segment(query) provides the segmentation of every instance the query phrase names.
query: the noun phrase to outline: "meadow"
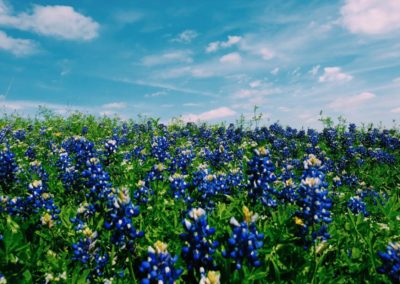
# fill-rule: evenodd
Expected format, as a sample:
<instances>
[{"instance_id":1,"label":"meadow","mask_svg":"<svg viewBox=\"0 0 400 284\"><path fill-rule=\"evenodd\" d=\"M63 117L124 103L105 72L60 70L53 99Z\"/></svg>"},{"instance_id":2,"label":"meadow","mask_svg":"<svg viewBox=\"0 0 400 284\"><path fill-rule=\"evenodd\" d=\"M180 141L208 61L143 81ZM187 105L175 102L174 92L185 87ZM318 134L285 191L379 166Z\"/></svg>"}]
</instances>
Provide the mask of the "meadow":
<instances>
[{"instance_id":1,"label":"meadow","mask_svg":"<svg viewBox=\"0 0 400 284\"><path fill-rule=\"evenodd\" d=\"M66 117L45 113L32 118L4 114L0 119L0 283L203 283L400 283L400 131L395 127L388 129L371 125L357 125L323 119L323 130L290 128L276 123L264 126L240 122L236 124L197 124L178 121L164 126L156 118L124 121L117 118L97 117L77 113Z\"/></svg>"}]
</instances>

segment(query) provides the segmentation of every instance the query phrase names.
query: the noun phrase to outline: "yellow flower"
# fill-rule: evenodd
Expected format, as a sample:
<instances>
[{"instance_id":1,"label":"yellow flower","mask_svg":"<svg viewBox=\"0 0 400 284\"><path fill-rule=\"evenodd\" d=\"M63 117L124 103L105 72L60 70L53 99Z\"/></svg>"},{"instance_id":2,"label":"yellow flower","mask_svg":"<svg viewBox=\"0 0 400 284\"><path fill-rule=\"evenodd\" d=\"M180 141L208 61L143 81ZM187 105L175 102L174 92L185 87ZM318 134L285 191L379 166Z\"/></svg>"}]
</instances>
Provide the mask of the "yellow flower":
<instances>
[{"instance_id":1,"label":"yellow flower","mask_svg":"<svg viewBox=\"0 0 400 284\"><path fill-rule=\"evenodd\" d=\"M206 180L208 181L212 181L214 178L214 176L210 174L206 176Z\"/></svg>"},{"instance_id":2,"label":"yellow flower","mask_svg":"<svg viewBox=\"0 0 400 284\"><path fill-rule=\"evenodd\" d=\"M210 271L207 273L207 277L203 276L200 281L200 284L220 284L220 273L215 271Z\"/></svg>"},{"instance_id":3,"label":"yellow flower","mask_svg":"<svg viewBox=\"0 0 400 284\"><path fill-rule=\"evenodd\" d=\"M156 249L157 254L163 253L167 252L167 244L160 241L158 241L154 244L154 248Z\"/></svg>"},{"instance_id":4,"label":"yellow flower","mask_svg":"<svg viewBox=\"0 0 400 284\"><path fill-rule=\"evenodd\" d=\"M49 213L45 213L41 218L41 221L43 225L47 225L50 229L53 225L53 221L52 217Z\"/></svg>"},{"instance_id":5,"label":"yellow flower","mask_svg":"<svg viewBox=\"0 0 400 284\"><path fill-rule=\"evenodd\" d=\"M291 178L285 181L285 185L288 187L290 187L294 185L293 181Z\"/></svg>"},{"instance_id":6,"label":"yellow flower","mask_svg":"<svg viewBox=\"0 0 400 284\"><path fill-rule=\"evenodd\" d=\"M36 160L32 162L30 162L30 166L40 166L41 164L41 162Z\"/></svg>"},{"instance_id":7,"label":"yellow flower","mask_svg":"<svg viewBox=\"0 0 400 284\"><path fill-rule=\"evenodd\" d=\"M55 131L54 136L59 137L63 134L60 132L56 132Z\"/></svg>"},{"instance_id":8,"label":"yellow flower","mask_svg":"<svg viewBox=\"0 0 400 284\"><path fill-rule=\"evenodd\" d=\"M90 228L87 227L82 231L85 236L90 238L92 237L94 233Z\"/></svg>"},{"instance_id":9,"label":"yellow flower","mask_svg":"<svg viewBox=\"0 0 400 284\"><path fill-rule=\"evenodd\" d=\"M32 186L34 187L38 187L42 186L42 181L40 180L36 180L32 182Z\"/></svg>"},{"instance_id":10,"label":"yellow flower","mask_svg":"<svg viewBox=\"0 0 400 284\"><path fill-rule=\"evenodd\" d=\"M304 226L304 223L302 219L296 216L295 219L296 226L297 225Z\"/></svg>"},{"instance_id":11,"label":"yellow flower","mask_svg":"<svg viewBox=\"0 0 400 284\"><path fill-rule=\"evenodd\" d=\"M251 211L245 206L243 206L243 207L244 221L247 223L255 222L258 218L258 214L257 213L255 214Z\"/></svg>"},{"instance_id":12,"label":"yellow flower","mask_svg":"<svg viewBox=\"0 0 400 284\"><path fill-rule=\"evenodd\" d=\"M259 154L263 156L267 155L268 152L267 152L266 148L262 147L258 148L258 150Z\"/></svg>"}]
</instances>

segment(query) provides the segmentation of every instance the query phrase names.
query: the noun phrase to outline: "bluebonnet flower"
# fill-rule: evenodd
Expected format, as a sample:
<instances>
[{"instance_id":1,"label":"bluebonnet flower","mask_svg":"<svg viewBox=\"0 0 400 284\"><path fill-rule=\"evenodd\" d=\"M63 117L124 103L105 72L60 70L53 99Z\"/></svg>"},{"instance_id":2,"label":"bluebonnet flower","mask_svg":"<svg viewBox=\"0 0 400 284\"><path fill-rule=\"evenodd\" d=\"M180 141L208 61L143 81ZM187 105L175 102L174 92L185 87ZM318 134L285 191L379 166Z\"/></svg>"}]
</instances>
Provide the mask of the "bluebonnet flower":
<instances>
[{"instance_id":1,"label":"bluebonnet flower","mask_svg":"<svg viewBox=\"0 0 400 284\"><path fill-rule=\"evenodd\" d=\"M13 134L14 138L20 141L24 141L26 137L26 131L22 129L20 129L13 132Z\"/></svg>"},{"instance_id":2,"label":"bluebonnet flower","mask_svg":"<svg viewBox=\"0 0 400 284\"><path fill-rule=\"evenodd\" d=\"M30 145L26 151L25 151L24 155L30 159L31 161L35 160L36 156L36 152L34 148L31 146Z\"/></svg>"},{"instance_id":3,"label":"bluebonnet flower","mask_svg":"<svg viewBox=\"0 0 400 284\"><path fill-rule=\"evenodd\" d=\"M366 209L366 204L362 199L360 196L354 196L350 198L347 204L352 213L357 214L361 213L365 216L368 216L369 214Z\"/></svg>"},{"instance_id":4,"label":"bluebonnet flower","mask_svg":"<svg viewBox=\"0 0 400 284\"><path fill-rule=\"evenodd\" d=\"M213 151L208 148L205 148L204 155L205 160L211 165L219 169L233 159L228 145L224 142L220 142L218 148Z\"/></svg>"},{"instance_id":5,"label":"bluebonnet flower","mask_svg":"<svg viewBox=\"0 0 400 284\"><path fill-rule=\"evenodd\" d=\"M8 147L2 151L0 151L0 186L5 190L6 188L10 188L14 181L15 181L16 175L18 168L17 164L15 160L15 154L10 151Z\"/></svg>"},{"instance_id":6,"label":"bluebonnet flower","mask_svg":"<svg viewBox=\"0 0 400 284\"><path fill-rule=\"evenodd\" d=\"M104 171L99 159L93 157L86 161L87 168L82 172L82 176L86 179L86 186L91 191L86 195L94 200L94 201L99 200L105 200L111 191L111 187L110 178L107 172Z\"/></svg>"},{"instance_id":7,"label":"bluebonnet flower","mask_svg":"<svg viewBox=\"0 0 400 284\"><path fill-rule=\"evenodd\" d=\"M61 144L61 148L65 150L69 155L75 161L77 169L81 170L85 169L86 165L87 165L87 161L96 156L96 151L94 147L94 143L90 141L83 137L77 136L69 138Z\"/></svg>"},{"instance_id":8,"label":"bluebonnet flower","mask_svg":"<svg viewBox=\"0 0 400 284\"><path fill-rule=\"evenodd\" d=\"M87 126L83 126L81 131L81 135L86 135L88 132L88 127Z\"/></svg>"},{"instance_id":9,"label":"bluebonnet flower","mask_svg":"<svg viewBox=\"0 0 400 284\"><path fill-rule=\"evenodd\" d=\"M52 227L55 221L59 219L58 213L59 215L60 211L55 204L53 198L51 194L47 192L47 187L45 182L41 180L35 180L28 185L28 195L25 201L25 213L29 215L29 212L37 213L44 210L45 211L41 218L42 225L47 225L48 227Z\"/></svg>"},{"instance_id":10,"label":"bluebonnet flower","mask_svg":"<svg viewBox=\"0 0 400 284\"><path fill-rule=\"evenodd\" d=\"M286 202L293 203L297 200L296 187L296 185L292 178L288 178L290 179L282 180L284 188L280 191L279 192L279 198L284 201Z\"/></svg>"},{"instance_id":11,"label":"bluebonnet flower","mask_svg":"<svg viewBox=\"0 0 400 284\"><path fill-rule=\"evenodd\" d=\"M157 163L159 164L154 165L152 169L148 172L146 178L144 179L148 182L153 181L161 181L164 179L163 174L164 170L166 170L166 167L161 163Z\"/></svg>"},{"instance_id":12,"label":"bluebonnet flower","mask_svg":"<svg viewBox=\"0 0 400 284\"><path fill-rule=\"evenodd\" d=\"M59 177L61 180L64 187L67 192L73 192L74 187L78 188L78 184L80 180L80 175L78 171L74 165L72 160L68 153L63 149L60 149L59 154L59 158L56 164L57 167L59 171Z\"/></svg>"},{"instance_id":13,"label":"bluebonnet flower","mask_svg":"<svg viewBox=\"0 0 400 284\"><path fill-rule=\"evenodd\" d=\"M73 255L72 259L80 262L87 268L91 268L91 272L88 277L88 279L92 279L96 276L103 276L104 269L109 260L109 257L107 253L101 253L99 248L97 245L97 233L90 230L91 235L87 237L79 239L78 242L73 244L72 247L73 251Z\"/></svg>"},{"instance_id":14,"label":"bluebonnet flower","mask_svg":"<svg viewBox=\"0 0 400 284\"><path fill-rule=\"evenodd\" d=\"M193 201L188 192L189 184L189 183L185 181L185 176L176 173L169 178L171 191L172 195L174 199L179 199L181 198L187 202L191 202Z\"/></svg>"},{"instance_id":15,"label":"bluebonnet flower","mask_svg":"<svg viewBox=\"0 0 400 284\"><path fill-rule=\"evenodd\" d=\"M200 271L201 267L204 270L213 270L216 268L214 262L213 255L218 245L218 242L211 239L215 232L215 228L211 228L208 224L205 210L201 208L192 208L188 214L188 218L183 221L184 228L186 232L180 235L181 239L185 242L182 251L182 257L186 263L189 271L193 270Z\"/></svg>"},{"instance_id":16,"label":"bluebonnet flower","mask_svg":"<svg viewBox=\"0 0 400 284\"><path fill-rule=\"evenodd\" d=\"M237 187L241 189L244 185L244 176L242 170L239 168L232 168L234 169L230 170L229 174L226 175L226 180L227 186L228 188Z\"/></svg>"},{"instance_id":17,"label":"bluebonnet flower","mask_svg":"<svg viewBox=\"0 0 400 284\"><path fill-rule=\"evenodd\" d=\"M230 187L227 182L227 178L225 174L218 174L220 175L212 174L207 168L206 170L205 165L201 165L200 170L194 173L194 177L193 184L197 189L195 193L199 195L196 200L198 201L200 206L207 208L213 208L215 205L215 198L224 194L229 194Z\"/></svg>"},{"instance_id":18,"label":"bluebonnet flower","mask_svg":"<svg viewBox=\"0 0 400 284\"><path fill-rule=\"evenodd\" d=\"M177 256L171 256L167 249L167 245L158 240L154 245L154 247L148 247L148 256L147 260L143 261L140 266L139 271L145 276L141 279L141 283L144 284L160 283L173 284L179 278L183 271L182 269L178 269L174 266L177 260Z\"/></svg>"},{"instance_id":19,"label":"bluebonnet flower","mask_svg":"<svg viewBox=\"0 0 400 284\"><path fill-rule=\"evenodd\" d=\"M134 207L129 196L129 193L127 189L113 189L112 193L108 196L107 211L107 216L104 224L105 228L112 231L111 242L117 245L122 249L126 248L132 251L134 247L134 241L135 239L143 236L143 232L137 231L132 222L132 218L138 216L139 212L138 207Z\"/></svg>"},{"instance_id":20,"label":"bluebonnet flower","mask_svg":"<svg viewBox=\"0 0 400 284\"><path fill-rule=\"evenodd\" d=\"M151 155L155 158L161 163L165 161L166 159L170 159L170 155L168 151L169 147L169 143L166 137L162 136L160 137L155 137L152 139L151 150Z\"/></svg>"},{"instance_id":21,"label":"bluebonnet flower","mask_svg":"<svg viewBox=\"0 0 400 284\"><path fill-rule=\"evenodd\" d=\"M174 174L179 171L180 172L184 175L188 175L188 168L192 162L192 161L195 157L195 155L192 150L193 149L182 149L178 147L175 152L174 158L173 156L169 169L169 171Z\"/></svg>"},{"instance_id":22,"label":"bluebonnet flower","mask_svg":"<svg viewBox=\"0 0 400 284\"><path fill-rule=\"evenodd\" d=\"M149 199L149 198L153 193L153 191L150 186L148 182L141 180L139 180L136 185L138 187L135 191L134 189L133 198L138 201L136 202L143 203L147 203Z\"/></svg>"},{"instance_id":23,"label":"bluebonnet flower","mask_svg":"<svg viewBox=\"0 0 400 284\"><path fill-rule=\"evenodd\" d=\"M400 281L400 243L389 243L389 244L386 249L386 252L383 252L379 251L378 254L381 259L383 263L383 264L379 269L378 267L378 272L381 273L387 274L393 282L394 283L399 283Z\"/></svg>"},{"instance_id":24,"label":"bluebonnet flower","mask_svg":"<svg viewBox=\"0 0 400 284\"><path fill-rule=\"evenodd\" d=\"M258 257L258 249L262 247L263 243L264 235L259 233L257 230L255 222L259 216L257 214L253 214L247 207L243 207L244 221L240 223L233 217L231 218L230 222L233 228L232 236L228 240L228 246L226 251L222 251L224 256L233 259L235 266L237 270L241 269L244 261L246 261L252 266L257 267L261 265L261 263Z\"/></svg>"},{"instance_id":25,"label":"bluebonnet flower","mask_svg":"<svg viewBox=\"0 0 400 284\"><path fill-rule=\"evenodd\" d=\"M40 161L36 160L33 161L29 163L29 171L32 176L41 180L45 183L48 181L48 175L44 168L42 166Z\"/></svg>"},{"instance_id":26,"label":"bluebonnet flower","mask_svg":"<svg viewBox=\"0 0 400 284\"><path fill-rule=\"evenodd\" d=\"M2 128L0 132L0 143L6 142L4 141L7 139L5 139L8 132L11 131L12 128L10 126L6 126Z\"/></svg>"},{"instance_id":27,"label":"bluebonnet flower","mask_svg":"<svg viewBox=\"0 0 400 284\"><path fill-rule=\"evenodd\" d=\"M296 212L295 222L299 227L299 232L303 239L307 244L310 240L308 235L310 227L312 231L311 240L315 240L317 237L321 237L323 241L330 237L328 233L326 224L331 223L330 213L330 209L332 205L332 201L328 197L328 192L327 188L328 184L325 180L325 175L321 170L323 169L321 161L312 154L310 154L307 159L304 160L304 166L305 170L303 174L301 184L297 191L298 195L297 203L300 208L300 210Z\"/></svg>"},{"instance_id":28,"label":"bluebonnet flower","mask_svg":"<svg viewBox=\"0 0 400 284\"><path fill-rule=\"evenodd\" d=\"M247 172L249 180L248 187L248 196L255 202L259 199L263 205L271 207L276 207L277 203L274 197L278 192L273 188L271 184L277 179L274 173L275 167L270 158L269 157L269 152L264 148L260 148L255 151L255 156L248 163L248 167Z\"/></svg>"},{"instance_id":29,"label":"bluebonnet flower","mask_svg":"<svg viewBox=\"0 0 400 284\"><path fill-rule=\"evenodd\" d=\"M105 145L105 152L106 156L110 156L112 154L116 153L118 148L117 141L113 139L109 139L111 140L106 141L104 145Z\"/></svg>"},{"instance_id":30,"label":"bluebonnet flower","mask_svg":"<svg viewBox=\"0 0 400 284\"><path fill-rule=\"evenodd\" d=\"M25 198L19 197L15 197L11 198L8 196L0 196L0 212L5 212L11 216L20 216L25 217L26 209L25 211L26 205L26 203Z\"/></svg>"}]
</instances>

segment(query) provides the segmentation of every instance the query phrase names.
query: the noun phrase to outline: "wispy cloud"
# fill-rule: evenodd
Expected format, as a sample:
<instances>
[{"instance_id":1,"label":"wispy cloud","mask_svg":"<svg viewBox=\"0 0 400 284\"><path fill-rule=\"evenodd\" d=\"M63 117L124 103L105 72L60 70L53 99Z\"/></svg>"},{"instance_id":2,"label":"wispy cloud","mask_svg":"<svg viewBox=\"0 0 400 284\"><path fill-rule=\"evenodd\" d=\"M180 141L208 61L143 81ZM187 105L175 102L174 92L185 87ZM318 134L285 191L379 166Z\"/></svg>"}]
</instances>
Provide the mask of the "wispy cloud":
<instances>
[{"instance_id":1,"label":"wispy cloud","mask_svg":"<svg viewBox=\"0 0 400 284\"><path fill-rule=\"evenodd\" d=\"M152 87L157 88L174 91L176 92L192 94L204 96L215 97L219 97L216 94L209 92L192 89L183 87L179 87L171 84L148 81L138 80L132 80L125 78L111 78L112 81L128 84L138 85Z\"/></svg>"},{"instance_id":2,"label":"wispy cloud","mask_svg":"<svg viewBox=\"0 0 400 284\"><path fill-rule=\"evenodd\" d=\"M320 69L320 65L315 65L317 66L313 66L309 72L309 74L310 74L314 77L317 75Z\"/></svg>"},{"instance_id":3,"label":"wispy cloud","mask_svg":"<svg viewBox=\"0 0 400 284\"><path fill-rule=\"evenodd\" d=\"M183 43L186 44L191 43L193 39L195 39L198 35L198 33L196 31L192 30L186 30L184 31L171 40L173 42Z\"/></svg>"},{"instance_id":4,"label":"wispy cloud","mask_svg":"<svg viewBox=\"0 0 400 284\"><path fill-rule=\"evenodd\" d=\"M236 112L231 109L227 107L221 107L219 108L214 109L198 114L188 114L183 116L182 119L187 122L208 121L209 121L231 117L237 114L236 113Z\"/></svg>"},{"instance_id":5,"label":"wispy cloud","mask_svg":"<svg viewBox=\"0 0 400 284\"><path fill-rule=\"evenodd\" d=\"M146 66L150 66L163 65L173 63L191 63L193 60L191 56L192 52L188 50L174 50L176 51L171 51L156 55L152 55L146 56L142 59L142 64Z\"/></svg>"},{"instance_id":6,"label":"wispy cloud","mask_svg":"<svg viewBox=\"0 0 400 284\"><path fill-rule=\"evenodd\" d=\"M349 109L358 107L375 98L376 96L375 94L368 92L364 92L362 93L354 96L342 97L337 98L331 102L328 106L329 108L337 110Z\"/></svg>"},{"instance_id":7,"label":"wispy cloud","mask_svg":"<svg viewBox=\"0 0 400 284\"><path fill-rule=\"evenodd\" d=\"M217 41L209 43L206 49L206 52L209 53L215 52L221 49L227 48L237 44L241 41L242 37L240 36L228 36L228 37L227 41Z\"/></svg>"},{"instance_id":8,"label":"wispy cloud","mask_svg":"<svg viewBox=\"0 0 400 284\"><path fill-rule=\"evenodd\" d=\"M343 72L342 72L340 67L328 67L324 68L324 74L319 77L319 82L347 82L353 79L354 78L350 75Z\"/></svg>"},{"instance_id":9,"label":"wispy cloud","mask_svg":"<svg viewBox=\"0 0 400 284\"><path fill-rule=\"evenodd\" d=\"M124 102L114 102L110 103L102 105L102 108L107 109L111 109L118 110L127 108L129 106Z\"/></svg>"},{"instance_id":10,"label":"wispy cloud","mask_svg":"<svg viewBox=\"0 0 400 284\"><path fill-rule=\"evenodd\" d=\"M148 98L161 97L167 95L167 92L163 91L158 91L156 92L150 93L145 95L144 97Z\"/></svg>"},{"instance_id":11,"label":"wispy cloud","mask_svg":"<svg viewBox=\"0 0 400 284\"><path fill-rule=\"evenodd\" d=\"M141 12L137 11L131 11L117 11L113 16L115 21L123 25L127 24L131 24L140 21L142 18L143 20L143 15Z\"/></svg>"},{"instance_id":12,"label":"wispy cloud","mask_svg":"<svg viewBox=\"0 0 400 284\"><path fill-rule=\"evenodd\" d=\"M237 52L233 52L222 56L219 60L222 63L228 63L239 64L242 60L241 55Z\"/></svg>"},{"instance_id":13,"label":"wispy cloud","mask_svg":"<svg viewBox=\"0 0 400 284\"><path fill-rule=\"evenodd\" d=\"M0 25L15 28L20 30L31 31L46 36L50 36L67 40L82 40L86 41L94 39L98 34L100 25L91 18L83 15L75 11L73 7L57 5L53 6L48 6L34 5L31 12L26 12L15 15L11 14L12 9L6 6L2 0L0 0Z\"/></svg>"},{"instance_id":14,"label":"wispy cloud","mask_svg":"<svg viewBox=\"0 0 400 284\"><path fill-rule=\"evenodd\" d=\"M383 34L391 32L396 30L400 30L400 1L394 0L388 0L384 1L378 0L346 0L344 5L342 6L341 11L343 25L352 33L356 33L372 35Z\"/></svg>"},{"instance_id":15,"label":"wispy cloud","mask_svg":"<svg viewBox=\"0 0 400 284\"><path fill-rule=\"evenodd\" d=\"M394 108L389 111L392 113L400 113L400 107L396 107L398 108Z\"/></svg>"},{"instance_id":16,"label":"wispy cloud","mask_svg":"<svg viewBox=\"0 0 400 284\"><path fill-rule=\"evenodd\" d=\"M5 32L1 31L0 32L0 49L4 50L13 54L16 56L25 56L30 55L36 52L37 48L37 47L36 43L31 40L15 38L8 36Z\"/></svg>"}]
</instances>

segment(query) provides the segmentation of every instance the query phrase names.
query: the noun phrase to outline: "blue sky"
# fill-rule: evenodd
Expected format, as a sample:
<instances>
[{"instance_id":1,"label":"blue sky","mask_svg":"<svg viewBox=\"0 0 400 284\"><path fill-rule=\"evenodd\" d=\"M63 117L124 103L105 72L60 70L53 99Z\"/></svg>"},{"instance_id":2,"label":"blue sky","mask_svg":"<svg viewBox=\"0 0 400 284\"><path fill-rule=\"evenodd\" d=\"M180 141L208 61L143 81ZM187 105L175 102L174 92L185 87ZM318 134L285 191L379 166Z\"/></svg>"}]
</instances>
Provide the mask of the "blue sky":
<instances>
[{"instance_id":1,"label":"blue sky","mask_svg":"<svg viewBox=\"0 0 400 284\"><path fill-rule=\"evenodd\" d=\"M38 105L44 105L58 113L67 114L73 110L102 115L112 115L116 113L123 118L135 118L138 114L161 118L164 122L174 117L181 117L186 121L235 121L242 114L248 118L252 116L254 105L258 106L265 123L278 121L295 126L318 126L319 110L332 117L344 116L348 121L381 123L391 127L392 120L400 118L400 0L292 1L115 1L111 5L106 1L20 1L0 0L0 110L34 115Z\"/></svg>"}]
</instances>

